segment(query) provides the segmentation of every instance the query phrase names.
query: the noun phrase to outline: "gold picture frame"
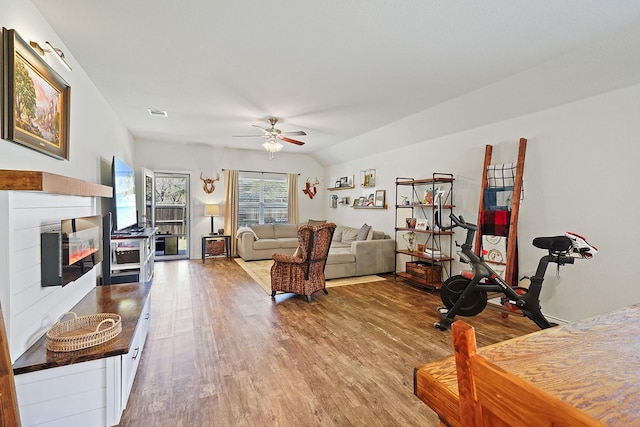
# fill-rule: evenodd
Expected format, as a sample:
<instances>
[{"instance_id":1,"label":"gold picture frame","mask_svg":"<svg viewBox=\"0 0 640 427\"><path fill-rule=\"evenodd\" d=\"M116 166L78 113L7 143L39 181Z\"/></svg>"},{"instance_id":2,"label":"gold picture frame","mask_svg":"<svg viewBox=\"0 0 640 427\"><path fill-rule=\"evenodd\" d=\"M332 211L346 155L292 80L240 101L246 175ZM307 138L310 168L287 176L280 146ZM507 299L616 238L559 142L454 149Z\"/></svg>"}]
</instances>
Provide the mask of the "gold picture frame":
<instances>
[{"instance_id":1,"label":"gold picture frame","mask_svg":"<svg viewBox=\"0 0 640 427\"><path fill-rule=\"evenodd\" d=\"M2 138L11 141L61 160L68 160L69 156L70 92L70 86L23 40L15 30L2 28L3 62L2 77Z\"/></svg>"}]
</instances>

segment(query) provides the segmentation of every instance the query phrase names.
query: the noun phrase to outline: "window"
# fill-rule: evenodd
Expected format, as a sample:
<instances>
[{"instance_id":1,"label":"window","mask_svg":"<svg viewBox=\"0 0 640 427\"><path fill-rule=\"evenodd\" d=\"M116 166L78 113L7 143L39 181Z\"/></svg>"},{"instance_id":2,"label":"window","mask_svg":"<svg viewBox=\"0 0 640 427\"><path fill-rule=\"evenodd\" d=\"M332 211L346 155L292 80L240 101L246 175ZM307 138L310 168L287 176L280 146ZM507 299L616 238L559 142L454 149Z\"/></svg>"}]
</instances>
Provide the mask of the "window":
<instances>
[{"instance_id":1,"label":"window","mask_svg":"<svg viewBox=\"0 0 640 427\"><path fill-rule=\"evenodd\" d=\"M288 183L287 176L283 174L240 172L238 176L239 201L238 204L238 226L245 226L249 224L282 223L288 223Z\"/></svg>"}]
</instances>

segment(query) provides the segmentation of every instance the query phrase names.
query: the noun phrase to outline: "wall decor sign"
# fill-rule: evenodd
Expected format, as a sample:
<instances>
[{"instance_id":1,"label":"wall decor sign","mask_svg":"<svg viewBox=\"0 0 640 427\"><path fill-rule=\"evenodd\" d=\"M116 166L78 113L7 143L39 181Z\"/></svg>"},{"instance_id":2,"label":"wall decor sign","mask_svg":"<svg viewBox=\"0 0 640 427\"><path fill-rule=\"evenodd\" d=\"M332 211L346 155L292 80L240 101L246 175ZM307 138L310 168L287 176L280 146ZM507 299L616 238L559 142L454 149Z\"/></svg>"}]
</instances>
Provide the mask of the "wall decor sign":
<instances>
[{"instance_id":1,"label":"wall decor sign","mask_svg":"<svg viewBox=\"0 0 640 427\"><path fill-rule=\"evenodd\" d=\"M59 159L68 159L69 147L70 87L14 30L3 28L2 33L3 57L3 70L2 87L3 91L2 116L2 138L22 145Z\"/></svg>"}]
</instances>

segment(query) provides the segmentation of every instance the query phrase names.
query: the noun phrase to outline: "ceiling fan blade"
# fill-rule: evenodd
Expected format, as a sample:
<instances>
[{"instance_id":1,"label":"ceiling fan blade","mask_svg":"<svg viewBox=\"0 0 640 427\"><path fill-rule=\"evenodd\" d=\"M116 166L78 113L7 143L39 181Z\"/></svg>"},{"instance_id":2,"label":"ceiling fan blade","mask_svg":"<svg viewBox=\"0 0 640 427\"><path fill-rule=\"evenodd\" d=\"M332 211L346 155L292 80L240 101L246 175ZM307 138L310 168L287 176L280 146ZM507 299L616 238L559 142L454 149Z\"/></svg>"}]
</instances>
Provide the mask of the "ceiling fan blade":
<instances>
[{"instance_id":1,"label":"ceiling fan blade","mask_svg":"<svg viewBox=\"0 0 640 427\"><path fill-rule=\"evenodd\" d=\"M289 131L287 132L282 132L282 134L293 135L303 136L308 135L303 131Z\"/></svg>"},{"instance_id":2,"label":"ceiling fan blade","mask_svg":"<svg viewBox=\"0 0 640 427\"><path fill-rule=\"evenodd\" d=\"M284 136L279 136L280 139L286 142L292 143L300 146L306 144L303 142L288 138Z\"/></svg>"},{"instance_id":3,"label":"ceiling fan blade","mask_svg":"<svg viewBox=\"0 0 640 427\"><path fill-rule=\"evenodd\" d=\"M263 135L234 135L231 137L265 137L264 133Z\"/></svg>"}]
</instances>

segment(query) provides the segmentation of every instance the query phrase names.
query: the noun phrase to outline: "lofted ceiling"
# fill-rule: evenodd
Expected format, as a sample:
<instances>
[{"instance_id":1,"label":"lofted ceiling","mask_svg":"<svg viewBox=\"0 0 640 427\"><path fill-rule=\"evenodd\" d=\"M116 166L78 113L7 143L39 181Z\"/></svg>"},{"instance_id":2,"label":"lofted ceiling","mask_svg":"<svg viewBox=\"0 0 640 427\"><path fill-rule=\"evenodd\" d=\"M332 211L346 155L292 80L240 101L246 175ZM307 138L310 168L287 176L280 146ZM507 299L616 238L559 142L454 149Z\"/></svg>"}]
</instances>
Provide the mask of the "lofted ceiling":
<instances>
[{"instance_id":1,"label":"lofted ceiling","mask_svg":"<svg viewBox=\"0 0 640 427\"><path fill-rule=\"evenodd\" d=\"M82 67L135 138L261 150L262 138L233 138L232 135L261 134L253 125L268 127L269 116L280 118L277 127L283 131L305 131L307 136L294 137L306 143L303 147L285 143L284 151L312 154L533 67L640 24L640 3L636 0L492 0L474 1L452 0L273 0L269 1L171 0L32 0L69 50L66 54L74 68ZM168 111L167 118L152 117L149 108Z\"/></svg>"}]
</instances>

